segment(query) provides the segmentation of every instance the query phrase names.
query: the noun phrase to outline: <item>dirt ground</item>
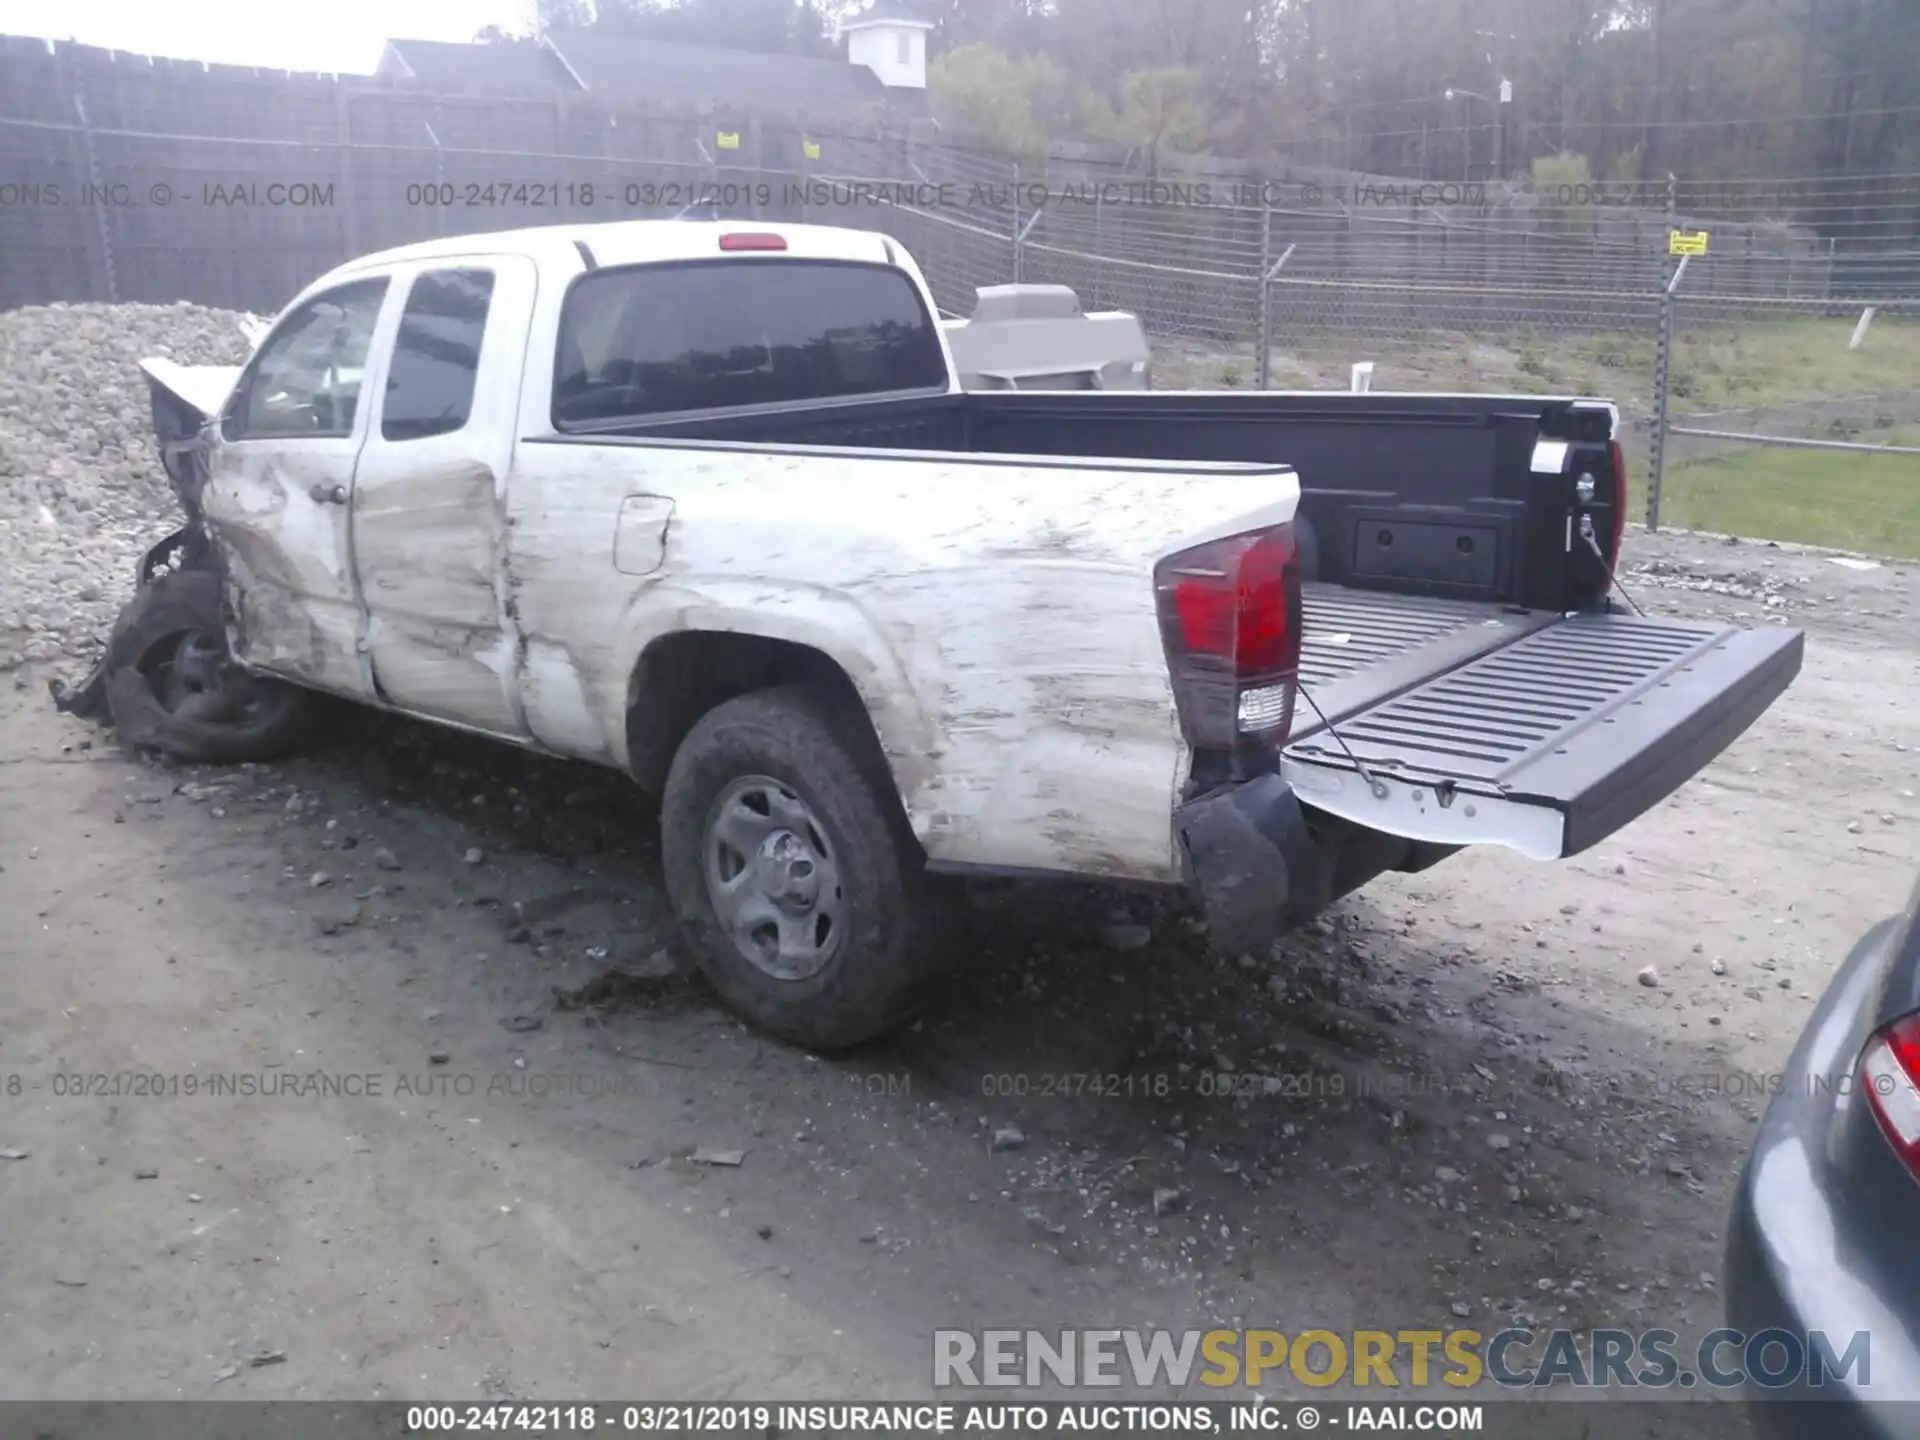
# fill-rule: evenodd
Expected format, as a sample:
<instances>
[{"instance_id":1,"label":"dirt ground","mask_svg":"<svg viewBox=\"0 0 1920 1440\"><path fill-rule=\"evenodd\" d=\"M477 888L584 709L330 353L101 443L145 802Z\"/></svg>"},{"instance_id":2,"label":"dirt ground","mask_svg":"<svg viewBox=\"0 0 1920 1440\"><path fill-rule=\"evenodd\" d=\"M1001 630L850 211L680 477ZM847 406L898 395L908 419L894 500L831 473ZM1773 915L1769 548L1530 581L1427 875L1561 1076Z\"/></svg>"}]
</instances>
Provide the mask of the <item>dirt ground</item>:
<instances>
[{"instance_id":1,"label":"dirt ground","mask_svg":"<svg viewBox=\"0 0 1920 1440\"><path fill-rule=\"evenodd\" d=\"M935 1327L1625 1325L1712 1328L1725 1206L1761 1097L1830 971L1870 921L1894 910L1920 868L1920 571L1708 538L1634 536L1625 583L1648 610L1808 627L1808 667L1789 695L1700 779L1596 851L1552 868L1491 852L1378 883L1250 969L1208 961L1181 917L1129 896L1010 886L976 893L966 942L974 955L913 1028L855 1057L826 1063L750 1034L677 970L644 805L607 776L344 710L308 755L276 767L170 768L122 751L108 732L55 714L34 668L0 693L0 1099L0 1393L9 1398L894 1398L926 1393ZM1154 930L1151 944L1123 953L1102 937L1119 911ZM702 1164L695 1150L744 1152L737 1166ZM1104 1094L1077 1075L1133 1078Z\"/></svg>"}]
</instances>

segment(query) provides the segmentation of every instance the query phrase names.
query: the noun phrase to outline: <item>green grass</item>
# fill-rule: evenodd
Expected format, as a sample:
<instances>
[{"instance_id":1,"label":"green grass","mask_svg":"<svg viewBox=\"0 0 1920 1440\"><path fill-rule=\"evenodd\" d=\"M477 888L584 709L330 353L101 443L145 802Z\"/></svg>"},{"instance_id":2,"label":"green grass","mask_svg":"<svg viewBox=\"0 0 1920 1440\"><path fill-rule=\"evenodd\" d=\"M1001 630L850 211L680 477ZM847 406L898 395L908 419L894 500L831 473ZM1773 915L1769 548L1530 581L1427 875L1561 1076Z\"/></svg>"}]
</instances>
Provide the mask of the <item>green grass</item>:
<instances>
[{"instance_id":1,"label":"green grass","mask_svg":"<svg viewBox=\"0 0 1920 1440\"><path fill-rule=\"evenodd\" d=\"M1303 388L1345 388L1351 361L1374 360L1376 389L1493 391L1591 394L1615 398L1633 415L1651 410L1656 344L1650 316L1642 327L1584 334L1533 330L1351 334L1317 330L1275 334L1275 385ZM1920 321L1879 316L1859 352L1847 348L1858 315L1829 318L1795 317L1733 325L1712 323L1709 308L1681 306L1671 369L1676 414L1915 390L1920 378ZM1217 386L1223 359L1252 376L1251 346L1184 346L1156 338L1155 384L1173 389Z\"/></svg>"},{"instance_id":2,"label":"green grass","mask_svg":"<svg viewBox=\"0 0 1920 1440\"><path fill-rule=\"evenodd\" d=\"M1708 325L1706 315L1681 308L1670 370L1675 413L1758 407L1787 402L1914 390L1920 373L1920 323L1878 318L1859 352L1847 349L1857 318L1795 318L1734 325ZM1477 359L1472 347L1455 344L1428 350L1415 340L1405 363L1458 383L1478 375L1483 389L1487 380L1487 347L1515 354L1513 388L1532 392L1602 394L1627 399L1652 396L1656 342L1649 326L1645 334L1625 331L1563 337L1522 335L1483 341ZM1383 344L1382 371L1391 367L1394 343Z\"/></svg>"},{"instance_id":3,"label":"green grass","mask_svg":"<svg viewBox=\"0 0 1920 1440\"><path fill-rule=\"evenodd\" d=\"M1914 390L1920 382L1920 325L1878 318L1859 352L1846 348L1858 317L1825 319L1806 318L1708 328L1690 321L1683 305L1678 322L1673 375L1693 390L1676 410L1750 407L1823 397L1840 397Z\"/></svg>"},{"instance_id":4,"label":"green grass","mask_svg":"<svg viewBox=\"0 0 1920 1440\"><path fill-rule=\"evenodd\" d=\"M1662 524L1761 538L1774 539L1897 557L1920 558L1920 457L1753 446L1669 466L1662 489ZM1920 430L1875 430L1859 438L1872 443L1920 445Z\"/></svg>"}]
</instances>

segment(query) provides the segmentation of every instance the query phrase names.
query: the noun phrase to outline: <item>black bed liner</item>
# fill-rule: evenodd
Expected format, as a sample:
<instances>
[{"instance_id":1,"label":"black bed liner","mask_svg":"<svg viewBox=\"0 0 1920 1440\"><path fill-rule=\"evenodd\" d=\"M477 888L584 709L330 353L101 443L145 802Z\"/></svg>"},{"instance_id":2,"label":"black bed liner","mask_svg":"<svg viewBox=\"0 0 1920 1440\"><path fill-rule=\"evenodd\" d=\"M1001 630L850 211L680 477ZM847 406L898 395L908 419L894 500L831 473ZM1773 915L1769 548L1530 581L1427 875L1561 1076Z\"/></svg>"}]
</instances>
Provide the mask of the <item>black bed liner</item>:
<instances>
[{"instance_id":1,"label":"black bed liner","mask_svg":"<svg viewBox=\"0 0 1920 1440\"><path fill-rule=\"evenodd\" d=\"M1312 535L1310 578L1357 589L1568 611L1601 604L1609 585L1605 560L1572 539L1582 516L1609 538L1626 494L1610 448L1614 414L1602 401L1539 396L1035 391L907 397L596 423L538 443L845 448L889 459L898 451L982 458L1005 456L1286 464L1300 479L1300 528ZM1589 499L1579 496L1582 478L1594 484Z\"/></svg>"},{"instance_id":2,"label":"black bed liner","mask_svg":"<svg viewBox=\"0 0 1920 1440\"><path fill-rule=\"evenodd\" d=\"M1741 734L1789 685L1800 669L1805 637L1787 628L1748 630L1614 613L1562 616L1312 586L1307 589L1302 681L1331 729L1307 706L1286 754L1291 761L1332 770L1360 772L1409 795L1476 796L1553 811L1562 819L1561 854L1576 854L1617 830L1672 792Z\"/></svg>"}]
</instances>

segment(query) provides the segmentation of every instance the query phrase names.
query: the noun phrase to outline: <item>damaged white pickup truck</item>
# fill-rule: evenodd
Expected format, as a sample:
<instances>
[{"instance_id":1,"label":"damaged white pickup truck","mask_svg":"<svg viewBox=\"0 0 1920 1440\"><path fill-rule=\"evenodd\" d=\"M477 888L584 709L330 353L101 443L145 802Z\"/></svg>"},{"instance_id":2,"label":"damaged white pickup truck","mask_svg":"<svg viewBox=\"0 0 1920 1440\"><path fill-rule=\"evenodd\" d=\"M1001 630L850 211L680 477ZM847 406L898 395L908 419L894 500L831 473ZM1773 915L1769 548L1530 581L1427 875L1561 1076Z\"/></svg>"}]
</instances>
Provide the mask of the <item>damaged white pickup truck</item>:
<instances>
[{"instance_id":1,"label":"damaged white pickup truck","mask_svg":"<svg viewBox=\"0 0 1920 1440\"><path fill-rule=\"evenodd\" d=\"M443 239L359 259L320 279L288 306L242 371L202 372L150 361L156 428L189 524L150 552L101 668L62 705L110 712L128 739L205 760L259 757L291 743L312 690L607 766L659 796L666 883L694 953L721 995L766 1030L825 1048L860 1042L900 1017L939 954L922 899L930 874L1061 875L1186 889L1228 954L1253 949L1384 870L1420 870L1467 844L1503 845L1547 861L1590 846L1672 792L1763 712L1798 672L1802 636L1620 615L1608 601L1626 489L1612 406L1577 399L1369 394L962 393L922 274L885 236L835 228L640 221Z\"/></svg>"}]
</instances>

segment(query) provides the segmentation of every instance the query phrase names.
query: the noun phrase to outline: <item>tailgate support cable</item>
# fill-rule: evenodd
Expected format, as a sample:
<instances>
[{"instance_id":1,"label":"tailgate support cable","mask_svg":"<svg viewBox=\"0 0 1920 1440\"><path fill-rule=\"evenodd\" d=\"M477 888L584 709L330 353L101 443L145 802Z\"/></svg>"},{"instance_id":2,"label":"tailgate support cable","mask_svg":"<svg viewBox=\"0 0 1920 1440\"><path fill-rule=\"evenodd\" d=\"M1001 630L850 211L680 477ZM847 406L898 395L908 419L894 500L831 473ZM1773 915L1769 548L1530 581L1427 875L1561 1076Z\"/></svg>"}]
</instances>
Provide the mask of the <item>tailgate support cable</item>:
<instances>
[{"instance_id":1,"label":"tailgate support cable","mask_svg":"<svg viewBox=\"0 0 1920 1440\"><path fill-rule=\"evenodd\" d=\"M1390 797L1387 786L1375 776L1353 751L1313 698L1305 684L1297 684L1299 693L1335 740L1367 784L1375 799L1384 801Z\"/></svg>"},{"instance_id":2,"label":"tailgate support cable","mask_svg":"<svg viewBox=\"0 0 1920 1440\"><path fill-rule=\"evenodd\" d=\"M1598 543L1591 515L1583 512L1580 518L1580 533L1582 538L1600 561L1612 587L1617 589L1636 615L1646 619L1646 612L1634 599L1619 578L1615 566L1609 562L1606 555Z\"/></svg>"}]
</instances>

